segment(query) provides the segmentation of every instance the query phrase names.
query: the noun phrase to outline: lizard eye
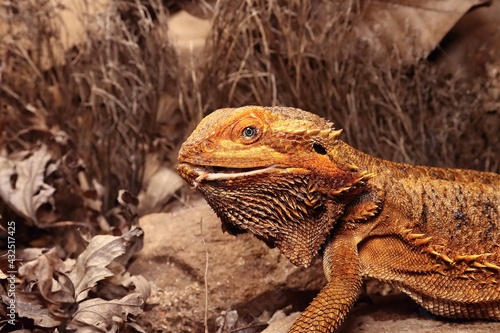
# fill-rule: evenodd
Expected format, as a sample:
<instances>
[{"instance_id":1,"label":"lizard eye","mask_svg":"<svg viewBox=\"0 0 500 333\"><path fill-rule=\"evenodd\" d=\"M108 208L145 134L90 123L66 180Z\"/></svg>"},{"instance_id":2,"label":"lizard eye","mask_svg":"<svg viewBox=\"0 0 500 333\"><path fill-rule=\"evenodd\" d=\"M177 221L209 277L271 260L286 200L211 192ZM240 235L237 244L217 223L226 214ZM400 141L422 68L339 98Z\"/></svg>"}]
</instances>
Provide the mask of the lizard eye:
<instances>
[{"instance_id":1,"label":"lizard eye","mask_svg":"<svg viewBox=\"0 0 500 333\"><path fill-rule=\"evenodd\" d=\"M265 126L263 122L259 119L254 117L246 117L237 121L234 125L231 130L231 138L233 141L241 143L247 145L252 144L256 142L261 138L265 131Z\"/></svg>"},{"instance_id":2,"label":"lizard eye","mask_svg":"<svg viewBox=\"0 0 500 333\"><path fill-rule=\"evenodd\" d=\"M252 126L248 126L244 128L242 132L242 137L245 139L252 139L256 137L258 133L258 129L256 127Z\"/></svg>"}]
</instances>

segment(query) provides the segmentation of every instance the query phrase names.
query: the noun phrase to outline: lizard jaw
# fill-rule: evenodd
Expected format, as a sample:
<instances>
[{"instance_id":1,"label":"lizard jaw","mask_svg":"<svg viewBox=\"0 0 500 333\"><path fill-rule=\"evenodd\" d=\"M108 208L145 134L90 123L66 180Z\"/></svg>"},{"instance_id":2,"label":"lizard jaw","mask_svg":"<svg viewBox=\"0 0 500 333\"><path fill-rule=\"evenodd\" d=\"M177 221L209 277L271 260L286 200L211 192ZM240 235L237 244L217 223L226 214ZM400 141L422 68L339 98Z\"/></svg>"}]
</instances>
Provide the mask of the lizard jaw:
<instances>
[{"instance_id":1,"label":"lizard jaw","mask_svg":"<svg viewBox=\"0 0 500 333\"><path fill-rule=\"evenodd\" d=\"M186 179L191 184L191 188L196 189L202 181L222 181L246 177L268 172L274 169L278 169L278 165L272 165L267 167L247 168L233 168L213 166L194 165L189 163L179 163L178 170L182 177Z\"/></svg>"},{"instance_id":2,"label":"lizard jaw","mask_svg":"<svg viewBox=\"0 0 500 333\"><path fill-rule=\"evenodd\" d=\"M314 174L309 169L286 166L282 164L276 164L254 168L224 167L196 164L182 161L178 167L178 172L194 189L198 189L221 220L223 224L223 230L233 234L245 232L250 232L272 247L276 246L295 266L308 267L316 257L326 238L335 223L337 215L341 213L341 208L331 204L325 205L315 182Z\"/></svg>"},{"instance_id":3,"label":"lizard jaw","mask_svg":"<svg viewBox=\"0 0 500 333\"><path fill-rule=\"evenodd\" d=\"M268 167L260 168L250 168L246 169L242 168L228 168L212 167L214 172L209 172L205 171L206 175L203 179L210 180L226 180L253 175L272 170L277 167L273 165Z\"/></svg>"}]
</instances>

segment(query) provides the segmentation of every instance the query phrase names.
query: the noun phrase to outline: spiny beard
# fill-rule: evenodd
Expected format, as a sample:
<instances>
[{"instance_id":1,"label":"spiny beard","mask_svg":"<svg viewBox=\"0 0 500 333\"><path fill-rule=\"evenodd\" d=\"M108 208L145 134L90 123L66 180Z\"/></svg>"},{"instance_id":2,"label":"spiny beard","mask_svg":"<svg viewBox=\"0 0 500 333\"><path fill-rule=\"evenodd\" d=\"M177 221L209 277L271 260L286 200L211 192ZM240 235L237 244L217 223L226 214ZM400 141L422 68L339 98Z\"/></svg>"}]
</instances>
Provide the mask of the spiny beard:
<instances>
[{"instance_id":1,"label":"spiny beard","mask_svg":"<svg viewBox=\"0 0 500 333\"><path fill-rule=\"evenodd\" d=\"M299 177L295 176L286 177L282 175L258 175L229 181L207 182L200 185L199 189L213 209L222 221L225 229L232 233L239 233L244 230L248 230L271 246L276 246L295 264L299 266L308 266L312 261L335 221L328 221L329 214L325 214L327 209L319 193L311 193L309 184L311 180L306 176Z\"/></svg>"}]
</instances>

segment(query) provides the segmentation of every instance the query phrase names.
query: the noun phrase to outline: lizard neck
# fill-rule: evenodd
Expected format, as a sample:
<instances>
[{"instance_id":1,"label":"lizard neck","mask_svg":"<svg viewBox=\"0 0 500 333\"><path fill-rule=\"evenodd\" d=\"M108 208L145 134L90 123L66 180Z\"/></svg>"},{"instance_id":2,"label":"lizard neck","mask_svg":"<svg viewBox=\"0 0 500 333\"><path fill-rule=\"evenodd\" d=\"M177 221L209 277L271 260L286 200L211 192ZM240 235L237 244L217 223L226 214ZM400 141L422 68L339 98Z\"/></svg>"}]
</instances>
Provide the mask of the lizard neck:
<instances>
[{"instance_id":1,"label":"lizard neck","mask_svg":"<svg viewBox=\"0 0 500 333\"><path fill-rule=\"evenodd\" d=\"M394 184L399 180L412 178L412 181L423 183L434 180L470 183L482 183L491 186L491 184L498 184L499 179L497 174L489 172L480 172L475 170L453 169L439 167L423 166L409 164L389 161L366 154L339 140L330 152L332 159L342 167L348 168L350 165L354 165L361 171L367 171L376 175L373 182L381 182L382 187L387 188Z\"/></svg>"},{"instance_id":2,"label":"lizard neck","mask_svg":"<svg viewBox=\"0 0 500 333\"><path fill-rule=\"evenodd\" d=\"M366 171L377 174L390 172L399 173L398 171L404 171L408 165L388 161L375 157L369 155L358 150L344 142L339 140L331 151L330 154L333 160L342 167L348 168L351 166L357 167L359 171ZM398 164L398 168L394 168L394 164ZM401 173L400 177L403 176Z\"/></svg>"}]
</instances>

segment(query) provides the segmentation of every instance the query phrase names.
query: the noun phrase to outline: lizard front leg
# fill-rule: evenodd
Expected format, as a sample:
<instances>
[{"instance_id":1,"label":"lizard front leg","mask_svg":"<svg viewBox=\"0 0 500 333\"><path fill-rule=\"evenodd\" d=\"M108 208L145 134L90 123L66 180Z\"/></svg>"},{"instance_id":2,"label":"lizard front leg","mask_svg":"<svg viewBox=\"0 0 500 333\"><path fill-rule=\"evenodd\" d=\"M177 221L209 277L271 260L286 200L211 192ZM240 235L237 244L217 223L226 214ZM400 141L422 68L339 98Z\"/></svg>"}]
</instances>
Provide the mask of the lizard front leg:
<instances>
[{"instance_id":1,"label":"lizard front leg","mask_svg":"<svg viewBox=\"0 0 500 333\"><path fill-rule=\"evenodd\" d=\"M324 270L328 283L320 292L295 322L288 333L316 332L321 333L334 332L340 325L356 301L360 294L362 286L362 280L357 247L353 236L345 235L338 235L326 246L323 258L323 262Z\"/></svg>"}]
</instances>

